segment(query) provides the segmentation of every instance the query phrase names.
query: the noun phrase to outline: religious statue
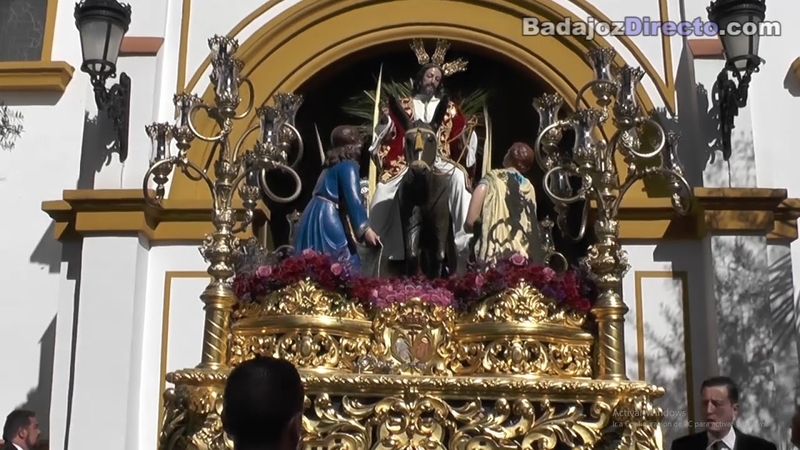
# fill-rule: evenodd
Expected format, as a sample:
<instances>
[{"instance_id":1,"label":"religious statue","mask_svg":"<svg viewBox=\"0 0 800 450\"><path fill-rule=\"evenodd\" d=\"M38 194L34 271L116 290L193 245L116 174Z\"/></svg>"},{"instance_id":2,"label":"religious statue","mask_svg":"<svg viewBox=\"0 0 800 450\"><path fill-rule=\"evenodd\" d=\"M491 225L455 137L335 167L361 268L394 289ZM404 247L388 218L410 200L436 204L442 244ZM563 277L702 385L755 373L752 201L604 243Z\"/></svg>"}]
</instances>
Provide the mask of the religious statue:
<instances>
[{"instance_id":1,"label":"religious statue","mask_svg":"<svg viewBox=\"0 0 800 450\"><path fill-rule=\"evenodd\" d=\"M399 99L400 111L384 110L384 115L375 130L377 139L370 150L378 168L378 176L370 207L370 214L375 229L385 238L383 256L395 261L404 260L405 254L398 205L394 200L401 180L407 169L405 153L406 121L430 124L439 106L443 105L444 116L440 125L436 127L437 157L433 167L440 173L447 174L450 180L448 201L455 244L458 252L466 252L470 238L463 228L470 199L469 184L469 173L475 169L478 140L473 128L475 121L467 119L458 106L446 97L443 87L443 78L465 70L468 63L462 59L446 63L444 58L450 43L440 39L432 56L428 55L421 40L414 40L411 46L422 66L414 81L411 97Z\"/></svg>"},{"instance_id":2,"label":"religious statue","mask_svg":"<svg viewBox=\"0 0 800 450\"><path fill-rule=\"evenodd\" d=\"M531 261L544 264L545 250L542 244L537 216L536 192L532 183L523 175L533 167L535 157L533 150L526 144L517 142L510 147L503 161L503 168L490 170L480 182L473 193L465 225L466 231L473 232L473 257L480 261L491 261L497 257L512 252L527 255Z\"/></svg>"},{"instance_id":3,"label":"religious statue","mask_svg":"<svg viewBox=\"0 0 800 450\"><path fill-rule=\"evenodd\" d=\"M339 126L333 130L331 137L332 148L327 151L322 172L314 189L312 198L305 208L298 227L295 243L295 250L311 249L349 262L355 266L361 266L356 247L356 241L365 242L368 246L380 247L380 239L370 226L360 191L359 164L363 140L356 126Z\"/></svg>"},{"instance_id":4,"label":"religious statue","mask_svg":"<svg viewBox=\"0 0 800 450\"><path fill-rule=\"evenodd\" d=\"M436 166L439 155L437 130L441 127L447 112L447 104L440 103L429 122L418 120L412 122L404 113L401 102L390 96L389 107L390 113L402 126L404 132L404 159L408 166L401 179L397 194L397 202L399 209L405 251L406 275L415 276L422 270L427 277L432 279L453 274L458 266L449 203L452 176L446 172L442 173Z\"/></svg>"}]
</instances>

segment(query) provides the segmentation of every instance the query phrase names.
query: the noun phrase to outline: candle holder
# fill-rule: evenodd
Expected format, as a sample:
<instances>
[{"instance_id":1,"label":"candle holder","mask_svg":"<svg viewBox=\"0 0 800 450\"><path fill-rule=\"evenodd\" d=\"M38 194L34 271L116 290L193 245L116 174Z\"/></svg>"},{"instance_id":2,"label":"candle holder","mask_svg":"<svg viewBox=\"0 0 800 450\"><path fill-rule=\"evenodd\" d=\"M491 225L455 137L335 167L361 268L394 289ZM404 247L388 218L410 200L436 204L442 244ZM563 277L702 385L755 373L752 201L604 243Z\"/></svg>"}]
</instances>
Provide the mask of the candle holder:
<instances>
[{"instance_id":1,"label":"candle holder","mask_svg":"<svg viewBox=\"0 0 800 450\"><path fill-rule=\"evenodd\" d=\"M644 74L641 69L627 66L615 71L611 65L617 53L610 47L588 51L587 60L593 69L594 79L580 90L574 105L575 112L563 120L557 117L563 101L558 95L551 95L533 100L539 114L540 124L535 150L539 164L545 172L543 186L547 195L554 202L558 225L563 236L575 241L583 240L587 226L592 202L597 207L597 220L594 225L597 240L581 263L592 275L598 286L600 297L591 311L597 322L598 353L596 375L600 379L625 380L624 317L628 310L621 297L622 279L629 268L627 257L619 242L619 211L622 200L634 183L645 178L657 176L667 179L673 207L680 215L688 214L692 200L692 190L685 178L677 153L679 134L666 132L652 116L643 113L636 99L636 89ZM572 236L567 225L567 214L571 205L584 202L578 234ZM618 130L608 141L597 138L597 127L603 126L610 117ZM569 151L559 149L558 144L566 128L575 132L575 143ZM622 155L628 166L625 179L621 180L614 160L617 153ZM590 90L596 98L597 108L584 108L584 94ZM580 186L572 186L571 179L581 179ZM656 164L649 163L656 157L661 161ZM644 139L654 134L655 139Z\"/></svg>"}]
</instances>

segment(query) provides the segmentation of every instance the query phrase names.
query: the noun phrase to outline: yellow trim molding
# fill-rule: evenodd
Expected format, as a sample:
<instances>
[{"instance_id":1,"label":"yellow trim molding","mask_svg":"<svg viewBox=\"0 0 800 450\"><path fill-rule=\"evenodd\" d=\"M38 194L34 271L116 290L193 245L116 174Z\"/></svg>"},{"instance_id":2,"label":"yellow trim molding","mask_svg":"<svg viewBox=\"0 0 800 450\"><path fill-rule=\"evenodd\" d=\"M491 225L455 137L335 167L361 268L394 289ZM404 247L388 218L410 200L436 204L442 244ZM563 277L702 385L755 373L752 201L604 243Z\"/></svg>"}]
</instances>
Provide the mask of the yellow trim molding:
<instances>
[{"instance_id":1,"label":"yellow trim molding","mask_svg":"<svg viewBox=\"0 0 800 450\"><path fill-rule=\"evenodd\" d=\"M214 229L211 221L210 202L194 200L164 200L161 208L154 208L146 204L141 190L64 190L62 200L44 201L41 208L55 221L55 238L59 240L70 240L89 235L102 235L132 233L142 234L152 242L165 241L200 241ZM263 224L269 217L268 210L261 208L256 211L254 223ZM244 211L240 201L234 201L234 206L240 214ZM253 233L249 230L240 234L239 237L250 237Z\"/></svg>"},{"instance_id":2,"label":"yellow trim molding","mask_svg":"<svg viewBox=\"0 0 800 450\"><path fill-rule=\"evenodd\" d=\"M210 281L211 277L206 272L198 271L166 271L165 276L163 297L162 318L162 325L159 382L159 410L158 431L157 436L160 436L164 411L163 408L163 394L166 389L166 381L169 343L169 325L171 309L172 285L174 279L205 279ZM198 298L198 308L202 305ZM157 449L159 439L157 439L156 447Z\"/></svg>"},{"instance_id":3,"label":"yellow trim molding","mask_svg":"<svg viewBox=\"0 0 800 450\"><path fill-rule=\"evenodd\" d=\"M797 219L800 215L800 199L788 199L786 189L738 188L695 188L696 202L689 217L677 217L671 207L669 199L660 198L652 199L632 198L623 202L620 212L620 238L627 241L678 240L698 239L707 234L760 234L777 241L792 241L797 238ZM147 205L140 190L64 190L62 200L44 201L41 208L56 222L55 237L60 240L74 239L90 234L141 233L152 241L198 241L213 230L210 220L210 201L190 199L166 199L161 208L153 208ZM261 224L270 219L269 211L261 204L254 222ZM241 236L252 236L250 230ZM241 208L241 201L236 201L237 208Z\"/></svg>"},{"instance_id":4,"label":"yellow trim molding","mask_svg":"<svg viewBox=\"0 0 800 450\"><path fill-rule=\"evenodd\" d=\"M640 48L627 36L620 36L619 40L622 44L634 57L654 83L667 108L671 112L675 110L675 90L670 36L662 36L662 52L664 67L664 75L660 76L658 72ZM278 4L282 0L268 0L248 15L233 27L227 36L236 37L247 27L258 18ZM178 82L179 92L183 87L187 91L192 91L197 88L203 73L209 68L211 56L207 56L193 74L188 83ZM552 0L540 0L536 3L541 7L546 8L562 18L567 18L574 22L582 21L567 9ZM610 23L611 19L596 7L589 0L570 0L574 4L598 21ZM662 21L668 20L668 0L658 0L660 17ZM179 59L179 78L183 79L186 75L187 61ZM183 28L188 29L188 14L184 12L184 21ZM609 44L600 36L596 37L600 45L604 46ZM516 5L521 3L513 0L503 2ZM192 0L184 0L185 6ZM311 2L316 0L305 0Z\"/></svg>"},{"instance_id":5,"label":"yellow trim molding","mask_svg":"<svg viewBox=\"0 0 800 450\"><path fill-rule=\"evenodd\" d=\"M34 91L52 92L63 93L73 77L74 68L66 62L60 61L25 61L21 62L0 62L0 91L23 91L27 92Z\"/></svg>"},{"instance_id":6,"label":"yellow trim molding","mask_svg":"<svg viewBox=\"0 0 800 450\"><path fill-rule=\"evenodd\" d=\"M609 44L600 38L590 42L575 36L552 37L542 36L523 36L520 32L520 17L537 17L543 21L556 21L573 15L551 0L533 2L518 0L445 0L434 2L427 0L386 1L380 0L303 0L264 25L241 45L239 55L245 65L243 75L254 81L256 89L255 105L264 104L277 91L296 91L307 81L326 67L356 52L383 43L421 38L446 38L454 41L467 42L490 51L505 59L521 63L566 99L574 99L578 89L592 79L592 72L585 60L585 50ZM207 199L208 191L179 173L172 183L170 197L176 199ZM190 154L193 162L204 168L213 146L198 142ZM196 126L204 135L214 135L215 122L198 115ZM652 110L654 105L641 85L637 93L643 109ZM230 136L235 141L249 128L243 124L234 129ZM648 197L643 189L633 188L631 197ZM203 97L210 104L213 100L213 92L209 86ZM606 135L614 134L613 126L609 123L604 130ZM627 168L620 158L621 177L625 177ZM619 55L615 63L622 66L625 62ZM417 12L422 10L427 11L422 19Z\"/></svg>"},{"instance_id":7,"label":"yellow trim molding","mask_svg":"<svg viewBox=\"0 0 800 450\"><path fill-rule=\"evenodd\" d=\"M179 47L177 80L176 93L184 92L186 83L187 62L189 35L191 12L191 0L182 0L182 12ZM176 115L178 113L176 108Z\"/></svg>"},{"instance_id":8,"label":"yellow trim molding","mask_svg":"<svg viewBox=\"0 0 800 450\"><path fill-rule=\"evenodd\" d=\"M46 18L45 19L42 50L41 59L43 61L52 61L52 52L54 40L58 6L59 2L58 0L47 0Z\"/></svg>"},{"instance_id":9,"label":"yellow trim molding","mask_svg":"<svg viewBox=\"0 0 800 450\"><path fill-rule=\"evenodd\" d=\"M695 413L694 380L690 311L689 294L688 271L634 271L635 294L638 374L640 381L646 381L645 327L643 313L644 305L642 279L668 279L680 281L681 290L682 322L684 333L684 346L686 389L689 429L690 433L694 433Z\"/></svg>"}]
</instances>

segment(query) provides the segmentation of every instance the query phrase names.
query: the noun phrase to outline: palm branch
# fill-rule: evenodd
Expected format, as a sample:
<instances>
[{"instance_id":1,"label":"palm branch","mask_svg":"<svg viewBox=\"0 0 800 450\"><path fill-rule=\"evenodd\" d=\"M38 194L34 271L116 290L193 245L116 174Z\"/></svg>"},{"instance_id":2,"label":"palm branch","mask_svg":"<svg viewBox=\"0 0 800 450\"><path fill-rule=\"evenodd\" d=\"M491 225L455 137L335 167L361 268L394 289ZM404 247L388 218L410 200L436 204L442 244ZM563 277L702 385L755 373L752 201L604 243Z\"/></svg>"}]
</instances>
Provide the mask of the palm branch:
<instances>
[{"instance_id":1,"label":"palm branch","mask_svg":"<svg viewBox=\"0 0 800 450\"><path fill-rule=\"evenodd\" d=\"M372 134L372 125L375 103L376 90L364 90L359 94L348 99L342 109L346 113L364 121L361 125L362 132L368 135ZM479 89L472 91L468 96L451 95L451 99L458 105L465 116L482 116L483 107L488 95L487 91ZM404 82L389 81L383 82L381 89L381 104L387 103L390 95L398 99L411 96L413 81L408 80Z\"/></svg>"}]
</instances>

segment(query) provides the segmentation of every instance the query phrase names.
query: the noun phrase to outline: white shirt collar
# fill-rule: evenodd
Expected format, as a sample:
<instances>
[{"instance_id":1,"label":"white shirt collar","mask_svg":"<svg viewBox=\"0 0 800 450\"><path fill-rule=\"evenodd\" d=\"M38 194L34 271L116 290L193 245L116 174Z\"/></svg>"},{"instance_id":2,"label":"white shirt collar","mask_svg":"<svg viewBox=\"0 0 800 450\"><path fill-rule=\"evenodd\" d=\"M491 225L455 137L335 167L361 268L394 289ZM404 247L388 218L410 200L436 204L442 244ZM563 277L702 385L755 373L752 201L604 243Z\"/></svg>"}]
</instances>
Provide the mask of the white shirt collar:
<instances>
[{"instance_id":1,"label":"white shirt collar","mask_svg":"<svg viewBox=\"0 0 800 450\"><path fill-rule=\"evenodd\" d=\"M728 432L721 440L722 442L728 450L733 450L735 445L736 439L736 434L732 426ZM713 444L719 439L714 438L711 434L708 434L708 443L707 450L712 448Z\"/></svg>"},{"instance_id":2,"label":"white shirt collar","mask_svg":"<svg viewBox=\"0 0 800 450\"><path fill-rule=\"evenodd\" d=\"M14 443L11 444L18 450L23 450L20 446Z\"/></svg>"}]
</instances>

